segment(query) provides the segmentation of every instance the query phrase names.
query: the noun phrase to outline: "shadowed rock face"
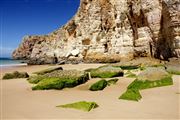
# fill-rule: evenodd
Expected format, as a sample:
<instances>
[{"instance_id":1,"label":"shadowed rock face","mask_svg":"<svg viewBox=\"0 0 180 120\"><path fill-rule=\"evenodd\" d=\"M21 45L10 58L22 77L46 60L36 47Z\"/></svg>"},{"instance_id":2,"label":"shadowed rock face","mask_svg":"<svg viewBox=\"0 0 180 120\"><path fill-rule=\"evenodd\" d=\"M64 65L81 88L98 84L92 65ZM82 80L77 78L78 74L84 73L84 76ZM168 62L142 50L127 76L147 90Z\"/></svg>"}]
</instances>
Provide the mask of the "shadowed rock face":
<instances>
[{"instance_id":1,"label":"shadowed rock face","mask_svg":"<svg viewBox=\"0 0 180 120\"><path fill-rule=\"evenodd\" d=\"M59 62L65 58L68 60L73 60L77 59L81 61L94 62L115 62L119 61L123 59L131 59L135 57L148 57L152 56L157 58L166 59L170 57L180 57L180 4L179 0L81 0L80 6L78 11L76 15L65 25L61 28L47 35L39 36L31 36L25 37L19 47L14 51L12 55L14 59L29 59L32 64L36 64L55 63ZM75 57L69 53L74 50L78 51Z\"/></svg>"}]
</instances>

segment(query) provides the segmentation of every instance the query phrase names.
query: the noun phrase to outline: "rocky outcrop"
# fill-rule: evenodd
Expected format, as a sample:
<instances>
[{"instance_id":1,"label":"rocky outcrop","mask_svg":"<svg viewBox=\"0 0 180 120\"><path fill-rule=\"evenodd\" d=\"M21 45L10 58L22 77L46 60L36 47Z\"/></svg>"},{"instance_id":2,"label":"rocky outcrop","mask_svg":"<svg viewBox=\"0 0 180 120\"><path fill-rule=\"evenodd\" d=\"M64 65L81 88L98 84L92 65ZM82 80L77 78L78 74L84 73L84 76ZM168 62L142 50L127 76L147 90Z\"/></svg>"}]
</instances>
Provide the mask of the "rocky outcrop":
<instances>
[{"instance_id":1,"label":"rocky outcrop","mask_svg":"<svg viewBox=\"0 0 180 120\"><path fill-rule=\"evenodd\" d=\"M162 59L166 59L170 57L180 57L180 4L179 0L81 0L80 6L78 11L76 15L65 25L61 28L47 35L41 36L31 36L25 37L23 41L19 47L13 52L13 59L29 59L32 64L36 64L55 63L61 62L63 59L72 61L76 60L80 61L93 62L115 62L119 61L123 59L132 59L135 57L154 57ZM74 55L73 56L74 51L76 51Z\"/></svg>"}]
</instances>

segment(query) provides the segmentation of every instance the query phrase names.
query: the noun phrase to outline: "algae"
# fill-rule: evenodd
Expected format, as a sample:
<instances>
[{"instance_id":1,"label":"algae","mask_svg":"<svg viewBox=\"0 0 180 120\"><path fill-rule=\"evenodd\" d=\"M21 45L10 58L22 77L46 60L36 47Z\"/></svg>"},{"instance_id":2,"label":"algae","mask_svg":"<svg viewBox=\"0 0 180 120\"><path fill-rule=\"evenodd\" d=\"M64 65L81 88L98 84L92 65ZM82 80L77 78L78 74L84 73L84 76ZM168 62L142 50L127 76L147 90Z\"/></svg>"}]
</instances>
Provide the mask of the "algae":
<instances>
[{"instance_id":1,"label":"algae","mask_svg":"<svg viewBox=\"0 0 180 120\"><path fill-rule=\"evenodd\" d=\"M71 108L84 111L87 112L92 111L90 110L94 109L98 107L97 103L93 102L79 101L81 102L70 103L72 104L59 105L55 107L69 108Z\"/></svg>"}]
</instances>

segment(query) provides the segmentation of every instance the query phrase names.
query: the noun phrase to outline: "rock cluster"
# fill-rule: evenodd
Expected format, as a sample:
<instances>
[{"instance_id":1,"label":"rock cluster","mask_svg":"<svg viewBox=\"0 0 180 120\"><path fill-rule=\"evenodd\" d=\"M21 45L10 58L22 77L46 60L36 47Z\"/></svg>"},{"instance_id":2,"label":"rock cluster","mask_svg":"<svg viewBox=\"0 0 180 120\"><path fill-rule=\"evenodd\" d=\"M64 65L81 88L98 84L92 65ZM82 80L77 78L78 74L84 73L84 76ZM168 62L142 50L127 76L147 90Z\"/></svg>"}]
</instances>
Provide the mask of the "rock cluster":
<instances>
[{"instance_id":1,"label":"rock cluster","mask_svg":"<svg viewBox=\"0 0 180 120\"><path fill-rule=\"evenodd\" d=\"M39 36L29 36L25 37L19 47L14 51L12 55L14 59L29 59L31 64L59 63L63 60L77 61L96 62L115 62L119 61L123 59L131 59L135 57L151 57L151 56L162 59L166 59L172 57L180 57L180 0L81 0L79 9L76 15L65 25L59 29L47 35Z\"/></svg>"}]
</instances>

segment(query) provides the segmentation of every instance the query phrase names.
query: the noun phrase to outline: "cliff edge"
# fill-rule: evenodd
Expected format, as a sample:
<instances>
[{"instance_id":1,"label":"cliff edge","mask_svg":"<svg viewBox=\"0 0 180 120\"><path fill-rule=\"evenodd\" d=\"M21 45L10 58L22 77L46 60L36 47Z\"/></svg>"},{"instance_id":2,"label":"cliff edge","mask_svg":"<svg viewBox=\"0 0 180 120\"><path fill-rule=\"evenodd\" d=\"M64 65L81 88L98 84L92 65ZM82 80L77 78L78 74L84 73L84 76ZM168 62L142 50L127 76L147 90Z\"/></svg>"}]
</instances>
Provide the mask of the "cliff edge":
<instances>
[{"instance_id":1,"label":"cliff edge","mask_svg":"<svg viewBox=\"0 0 180 120\"><path fill-rule=\"evenodd\" d=\"M123 59L132 59L135 57L153 57L163 59L167 59L171 57L180 57L180 0L81 0L79 9L74 17L65 25L59 29L47 35L37 36L28 36L24 37L22 42L12 55L14 59L22 59L29 60L30 64L39 64L58 63L64 60L74 61L97 62L117 62Z\"/></svg>"}]
</instances>

